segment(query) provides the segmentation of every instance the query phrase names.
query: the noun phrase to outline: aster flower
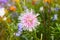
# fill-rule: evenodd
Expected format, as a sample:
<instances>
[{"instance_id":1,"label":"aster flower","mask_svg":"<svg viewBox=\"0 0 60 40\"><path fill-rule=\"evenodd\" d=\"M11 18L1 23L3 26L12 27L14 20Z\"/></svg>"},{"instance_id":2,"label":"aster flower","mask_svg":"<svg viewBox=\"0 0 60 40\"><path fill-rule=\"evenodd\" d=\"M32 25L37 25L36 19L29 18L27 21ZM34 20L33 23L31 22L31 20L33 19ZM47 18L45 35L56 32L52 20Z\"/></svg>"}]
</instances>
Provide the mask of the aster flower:
<instances>
[{"instance_id":1,"label":"aster flower","mask_svg":"<svg viewBox=\"0 0 60 40\"><path fill-rule=\"evenodd\" d=\"M21 20L21 24L23 25L23 30L27 30L32 31L34 28L35 30L35 28L39 23L37 18L38 14L34 14L33 10L30 10L29 12L28 8L25 13L23 13L19 16L19 20Z\"/></svg>"},{"instance_id":2,"label":"aster flower","mask_svg":"<svg viewBox=\"0 0 60 40\"><path fill-rule=\"evenodd\" d=\"M5 12L4 8L0 8L0 16L3 17L5 13Z\"/></svg>"}]
</instances>

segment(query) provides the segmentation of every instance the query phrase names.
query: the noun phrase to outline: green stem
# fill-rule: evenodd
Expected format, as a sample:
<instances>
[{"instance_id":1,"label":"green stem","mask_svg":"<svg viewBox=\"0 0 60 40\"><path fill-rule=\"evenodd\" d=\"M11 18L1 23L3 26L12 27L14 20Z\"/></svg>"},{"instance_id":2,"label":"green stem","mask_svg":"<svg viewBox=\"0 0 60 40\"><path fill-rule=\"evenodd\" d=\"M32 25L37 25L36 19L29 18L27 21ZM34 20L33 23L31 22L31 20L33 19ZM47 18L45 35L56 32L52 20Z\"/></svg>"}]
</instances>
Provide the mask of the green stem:
<instances>
[{"instance_id":1,"label":"green stem","mask_svg":"<svg viewBox=\"0 0 60 40\"><path fill-rule=\"evenodd\" d=\"M22 8L20 3L17 3L20 10L22 13Z\"/></svg>"},{"instance_id":2,"label":"green stem","mask_svg":"<svg viewBox=\"0 0 60 40\"><path fill-rule=\"evenodd\" d=\"M36 31L37 30L34 31L35 37L36 39L34 40L39 40L39 38L37 38Z\"/></svg>"},{"instance_id":3,"label":"green stem","mask_svg":"<svg viewBox=\"0 0 60 40\"><path fill-rule=\"evenodd\" d=\"M25 5L26 0L24 0L24 7Z\"/></svg>"}]
</instances>

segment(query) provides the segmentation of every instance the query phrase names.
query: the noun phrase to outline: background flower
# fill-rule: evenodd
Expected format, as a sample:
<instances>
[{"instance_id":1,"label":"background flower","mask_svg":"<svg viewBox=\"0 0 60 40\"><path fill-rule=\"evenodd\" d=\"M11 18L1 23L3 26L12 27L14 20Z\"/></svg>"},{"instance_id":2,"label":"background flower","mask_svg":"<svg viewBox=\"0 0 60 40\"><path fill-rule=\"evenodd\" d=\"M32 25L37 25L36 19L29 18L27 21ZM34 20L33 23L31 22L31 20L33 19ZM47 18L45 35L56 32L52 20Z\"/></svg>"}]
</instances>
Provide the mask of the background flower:
<instances>
[{"instance_id":1,"label":"background flower","mask_svg":"<svg viewBox=\"0 0 60 40\"><path fill-rule=\"evenodd\" d=\"M18 36L20 36L22 33L23 29L22 28L22 24L20 23L18 23L18 32L13 35Z\"/></svg>"},{"instance_id":2,"label":"background flower","mask_svg":"<svg viewBox=\"0 0 60 40\"><path fill-rule=\"evenodd\" d=\"M0 15L2 18L5 14L5 12L4 8L0 8Z\"/></svg>"},{"instance_id":3,"label":"background flower","mask_svg":"<svg viewBox=\"0 0 60 40\"><path fill-rule=\"evenodd\" d=\"M58 15L56 14L54 14L53 21L58 19Z\"/></svg>"},{"instance_id":4,"label":"background flower","mask_svg":"<svg viewBox=\"0 0 60 40\"><path fill-rule=\"evenodd\" d=\"M18 31L22 31L22 24L20 22L18 25Z\"/></svg>"},{"instance_id":5,"label":"background flower","mask_svg":"<svg viewBox=\"0 0 60 40\"><path fill-rule=\"evenodd\" d=\"M16 7L14 6L10 6L9 10L12 11L16 11Z\"/></svg>"},{"instance_id":6,"label":"background flower","mask_svg":"<svg viewBox=\"0 0 60 40\"><path fill-rule=\"evenodd\" d=\"M9 1L7 0L0 0L1 5L2 4L5 4Z\"/></svg>"}]
</instances>

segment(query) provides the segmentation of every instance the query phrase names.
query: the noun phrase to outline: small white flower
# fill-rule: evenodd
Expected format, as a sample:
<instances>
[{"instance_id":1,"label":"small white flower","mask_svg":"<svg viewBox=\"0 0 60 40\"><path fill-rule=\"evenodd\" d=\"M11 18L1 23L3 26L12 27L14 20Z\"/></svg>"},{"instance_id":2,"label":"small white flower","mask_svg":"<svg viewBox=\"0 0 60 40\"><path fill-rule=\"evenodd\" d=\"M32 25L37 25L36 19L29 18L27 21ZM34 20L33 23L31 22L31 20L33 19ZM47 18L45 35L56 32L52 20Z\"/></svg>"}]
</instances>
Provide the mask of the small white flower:
<instances>
[{"instance_id":1,"label":"small white flower","mask_svg":"<svg viewBox=\"0 0 60 40\"><path fill-rule=\"evenodd\" d=\"M4 17L3 20L5 21L7 18L8 17Z\"/></svg>"},{"instance_id":2,"label":"small white flower","mask_svg":"<svg viewBox=\"0 0 60 40\"><path fill-rule=\"evenodd\" d=\"M40 11L43 11L43 7L44 6L40 7Z\"/></svg>"},{"instance_id":3,"label":"small white flower","mask_svg":"<svg viewBox=\"0 0 60 40\"><path fill-rule=\"evenodd\" d=\"M3 17L5 13L4 8L0 8L0 16Z\"/></svg>"},{"instance_id":4,"label":"small white flower","mask_svg":"<svg viewBox=\"0 0 60 40\"><path fill-rule=\"evenodd\" d=\"M57 20L57 16L59 15L55 14L53 20Z\"/></svg>"}]
</instances>

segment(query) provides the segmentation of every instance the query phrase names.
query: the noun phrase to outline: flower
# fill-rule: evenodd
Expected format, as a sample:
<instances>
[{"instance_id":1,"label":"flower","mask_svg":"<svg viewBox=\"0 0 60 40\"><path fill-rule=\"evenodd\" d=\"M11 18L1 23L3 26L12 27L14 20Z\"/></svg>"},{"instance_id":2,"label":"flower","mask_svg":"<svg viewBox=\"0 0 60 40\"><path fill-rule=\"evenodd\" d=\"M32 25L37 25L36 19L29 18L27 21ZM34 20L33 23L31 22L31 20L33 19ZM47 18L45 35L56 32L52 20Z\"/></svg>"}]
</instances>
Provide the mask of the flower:
<instances>
[{"instance_id":1,"label":"flower","mask_svg":"<svg viewBox=\"0 0 60 40\"><path fill-rule=\"evenodd\" d=\"M55 10L56 11L58 11L60 9L56 7Z\"/></svg>"},{"instance_id":2,"label":"flower","mask_svg":"<svg viewBox=\"0 0 60 40\"><path fill-rule=\"evenodd\" d=\"M20 23L18 23L18 32L13 35L18 36L20 36L22 33L23 29L22 28L22 24Z\"/></svg>"},{"instance_id":3,"label":"flower","mask_svg":"<svg viewBox=\"0 0 60 40\"><path fill-rule=\"evenodd\" d=\"M16 7L14 6L10 6L9 10L12 11L16 11Z\"/></svg>"},{"instance_id":4,"label":"flower","mask_svg":"<svg viewBox=\"0 0 60 40\"><path fill-rule=\"evenodd\" d=\"M44 10L43 5L41 8L40 6L40 11L43 11Z\"/></svg>"},{"instance_id":5,"label":"flower","mask_svg":"<svg viewBox=\"0 0 60 40\"><path fill-rule=\"evenodd\" d=\"M35 30L35 28L39 23L37 18L38 14L34 14L33 10L30 10L29 12L28 8L25 13L24 13L19 16L19 21L20 19L23 26L23 30L27 30L32 31L34 28Z\"/></svg>"},{"instance_id":6,"label":"flower","mask_svg":"<svg viewBox=\"0 0 60 40\"><path fill-rule=\"evenodd\" d=\"M7 19L7 17L4 17L3 20L6 21Z\"/></svg>"},{"instance_id":7,"label":"flower","mask_svg":"<svg viewBox=\"0 0 60 40\"><path fill-rule=\"evenodd\" d=\"M54 14L53 21L56 20L57 20L58 15L56 14Z\"/></svg>"},{"instance_id":8,"label":"flower","mask_svg":"<svg viewBox=\"0 0 60 40\"><path fill-rule=\"evenodd\" d=\"M0 0L1 5L2 4L5 4L9 1L7 0Z\"/></svg>"},{"instance_id":9,"label":"flower","mask_svg":"<svg viewBox=\"0 0 60 40\"><path fill-rule=\"evenodd\" d=\"M21 34L21 32L19 30L18 32L13 34L16 36L20 36Z\"/></svg>"},{"instance_id":10,"label":"flower","mask_svg":"<svg viewBox=\"0 0 60 40\"><path fill-rule=\"evenodd\" d=\"M20 36L20 33L17 33L14 35L19 36Z\"/></svg>"},{"instance_id":11,"label":"flower","mask_svg":"<svg viewBox=\"0 0 60 40\"><path fill-rule=\"evenodd\" d=\"M5 14L5 10L4 9L6 8L0 8L0 15L2 18Z\"/></svg>"}]
</instances>

